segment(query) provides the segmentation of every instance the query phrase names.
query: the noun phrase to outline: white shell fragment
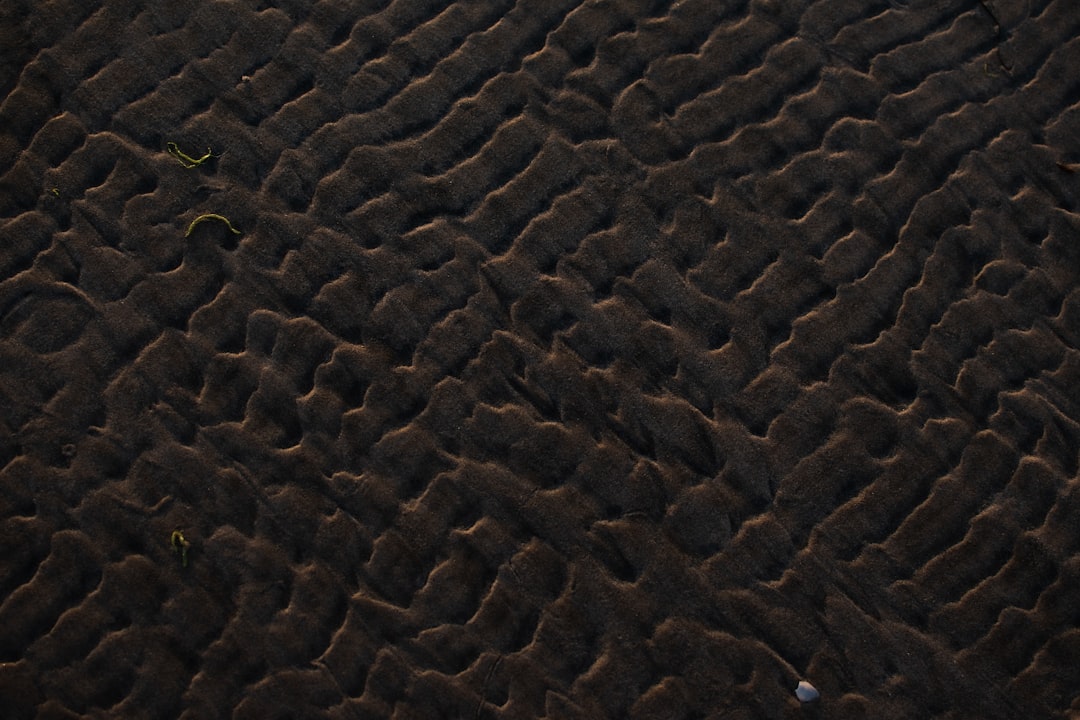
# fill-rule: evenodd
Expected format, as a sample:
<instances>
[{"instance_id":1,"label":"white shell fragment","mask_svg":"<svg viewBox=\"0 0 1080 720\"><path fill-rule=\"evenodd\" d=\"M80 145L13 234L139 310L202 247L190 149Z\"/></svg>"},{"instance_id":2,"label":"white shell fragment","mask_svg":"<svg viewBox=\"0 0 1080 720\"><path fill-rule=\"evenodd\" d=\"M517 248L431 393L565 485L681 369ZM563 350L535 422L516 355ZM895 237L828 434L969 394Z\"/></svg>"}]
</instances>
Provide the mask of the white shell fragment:
<instances>
[{"instance_id":1,"label":"white shell fragment","mask_svg":"<svg viewBox=\"0 0 1080 720\"><path fill-rule=\"evenodd\" d=\"M795 691L796 696L799 701L803 703L811 702L818 699L820 694L816 688L807 681L800 681Z\"/></svg>"}]
</instances>

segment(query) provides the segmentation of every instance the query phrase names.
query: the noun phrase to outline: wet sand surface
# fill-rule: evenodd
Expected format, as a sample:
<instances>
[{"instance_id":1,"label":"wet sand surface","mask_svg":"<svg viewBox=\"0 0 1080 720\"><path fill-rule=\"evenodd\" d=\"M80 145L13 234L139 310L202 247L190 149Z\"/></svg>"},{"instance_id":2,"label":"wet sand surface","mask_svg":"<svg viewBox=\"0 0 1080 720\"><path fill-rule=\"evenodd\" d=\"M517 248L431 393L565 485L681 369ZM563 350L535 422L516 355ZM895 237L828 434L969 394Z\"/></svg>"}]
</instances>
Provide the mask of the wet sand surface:
<instances>
[{"instance_id":1,"label":"wet sand surface","mask_svg":"<svg viewBox=\"0 0 1080 720\"><path fill-rule=\"evenodd\" d=\"M0 699L10 718L1070 718L1080 713L1080 9L1073 0L487 0L253 1L9 0L0 11ZM794 694L801 680L821 693L804 704Z\"/></svg>"}]
</instances>

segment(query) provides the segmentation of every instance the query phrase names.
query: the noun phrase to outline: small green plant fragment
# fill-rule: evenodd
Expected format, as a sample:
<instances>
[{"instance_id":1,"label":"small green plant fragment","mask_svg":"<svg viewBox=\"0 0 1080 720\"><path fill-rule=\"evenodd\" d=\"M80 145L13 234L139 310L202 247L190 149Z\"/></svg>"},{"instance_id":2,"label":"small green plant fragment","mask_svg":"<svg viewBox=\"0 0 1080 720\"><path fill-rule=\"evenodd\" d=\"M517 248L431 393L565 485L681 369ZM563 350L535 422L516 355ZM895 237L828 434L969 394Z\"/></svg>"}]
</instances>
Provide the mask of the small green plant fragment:
<instances>
[{"instance_id":1,"label":"small green plant fragment","mask_svg":"<svg viewBox=\"0 0 1080 720\"><path fill-rule=\"evenodd\" d=\"M173 548L174 552L179 552L181 556L181 561L184 568L188 567L188 557L187 555L190 544L186 539L180 530L174 530L171 535L170 542Z\"/></svg>"},{"instance_id":2,"label":"small green plant fragment","mask_svg":"<svg viewBox=\"0 0 1080 720\"><path fill-rule=\"evenodd\" d=\"M167 144L169 154L178 160L185 167L190 169L201 165L211 158L216 157L209 147L206 154L199 158L192 157L181 151L176 143L169 141Z\"/></svg>"},{"instance_id":3,"label":"small green plant fragment","mask_svg":"<svg viewBox=\"0 0 1080 720\"><path fill-rule=\"evenodd\" d=\"M60 195L59 189L57 187L53 187L52 186L51 191L53 195L59 197Z\"/></svg>"},{"instance_id":4,"label":"small green plant fragment","mask_svg":"<svg viewBox=\"0 0 1080 720\"><path fill-rule=\"evenodd\" d=\"M190 236L196 225L204 221L211 220L218 220L224 223L233 234L240 235L242 232L233 227L229 220L223 216L218 214L203 214L194 219L188 228L185 234L185 237Z\"/></svg>"}]
</instances>

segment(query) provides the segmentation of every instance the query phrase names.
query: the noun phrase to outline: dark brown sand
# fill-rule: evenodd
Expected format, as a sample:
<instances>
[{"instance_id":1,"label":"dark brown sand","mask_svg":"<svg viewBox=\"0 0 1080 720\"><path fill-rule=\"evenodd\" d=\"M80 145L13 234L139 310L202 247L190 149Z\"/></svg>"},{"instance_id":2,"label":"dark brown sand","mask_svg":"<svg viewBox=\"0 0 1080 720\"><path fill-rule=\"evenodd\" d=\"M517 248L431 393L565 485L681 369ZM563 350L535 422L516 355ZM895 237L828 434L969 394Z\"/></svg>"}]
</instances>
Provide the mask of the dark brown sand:
<instances>
[{"instance_id":1,"label":"dark brown sand","mask_svg":"<svg viewBox=\"0 0 1080 720\"><path fill-rule=\"evenodd\" d=\"M3 718L1065 718L1080 715L1080 8L1074 0L281 0L3 0L0 12L0 709ZM805 678L821 695L802 705L793 691ZM168 153L170 142L193 159L214 155L190 169Z\"/></svg>"}]
</instances>

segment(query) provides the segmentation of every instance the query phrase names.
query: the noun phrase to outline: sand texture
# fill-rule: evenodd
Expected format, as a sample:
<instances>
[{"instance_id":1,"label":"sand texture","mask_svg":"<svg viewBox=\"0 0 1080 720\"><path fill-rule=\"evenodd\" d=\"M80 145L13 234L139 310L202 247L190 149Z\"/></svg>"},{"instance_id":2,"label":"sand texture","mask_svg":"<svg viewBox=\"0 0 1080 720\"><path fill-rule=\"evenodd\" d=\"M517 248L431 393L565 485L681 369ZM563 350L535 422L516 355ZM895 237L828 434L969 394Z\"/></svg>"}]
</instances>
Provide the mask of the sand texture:
<instances>
[{"instance_id":1,"label":"sand texture","mask_svg":"<svg viewBox=\"0 0 1080 720\"><path fill-rule=\"evenodd\" d=\"M0 0L0 714L4 718L689 719L693 718L1070 719L1080 712L1080 2L1051 0ZM795 695L801 680L821 694L804 704Z\"/></svg>"}]
</instances>

